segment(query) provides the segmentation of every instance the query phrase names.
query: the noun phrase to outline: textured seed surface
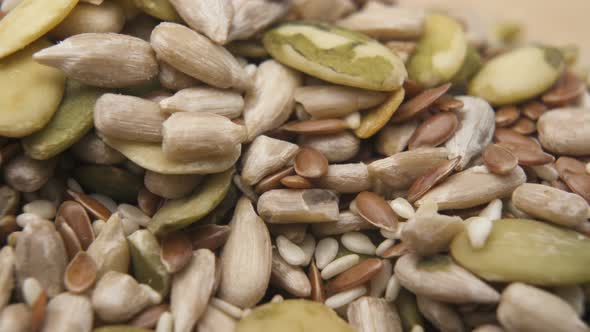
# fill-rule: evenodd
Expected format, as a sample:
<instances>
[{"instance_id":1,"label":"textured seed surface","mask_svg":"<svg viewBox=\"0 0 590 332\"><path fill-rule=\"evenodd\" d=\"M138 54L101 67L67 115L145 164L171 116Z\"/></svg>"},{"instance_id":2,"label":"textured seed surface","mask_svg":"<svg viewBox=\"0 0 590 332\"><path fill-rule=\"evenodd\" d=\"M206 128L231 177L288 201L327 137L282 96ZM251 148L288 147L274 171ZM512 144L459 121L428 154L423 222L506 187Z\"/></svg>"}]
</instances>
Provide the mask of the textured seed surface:
<instances>
[{"instance_id":1,"label":"textured seed surface","mask_svg":"<svg viewBox=\"0 0 590 332\"><path fill-rule=\"evenodd\" d=\"M422 91L421 93L413 97L409 100L402 104L392 118L393 123L397 123L402 122L413 117L421 112L425 110L450 89L451 85L452 84L448 83L440 86Z\"/></svg>"},{"instance_id":2,"label":"textured seed surface","mask_svg":"<svg viewBox=\"0 0 590 332\"><path fill-rule=\"evenodd\" d=\"M0 67L0 135L11 137L23 137L43 128L50 120L53 115L57 110L64 92L65 82L65 77L59 70L41 65L33 61L32 54L51 45L48 41L41 40L2 60ZM42 99L43 103L36 102L37 98ZM2 23L7 22L3 18Z\"/></svg>"}]
</instances>

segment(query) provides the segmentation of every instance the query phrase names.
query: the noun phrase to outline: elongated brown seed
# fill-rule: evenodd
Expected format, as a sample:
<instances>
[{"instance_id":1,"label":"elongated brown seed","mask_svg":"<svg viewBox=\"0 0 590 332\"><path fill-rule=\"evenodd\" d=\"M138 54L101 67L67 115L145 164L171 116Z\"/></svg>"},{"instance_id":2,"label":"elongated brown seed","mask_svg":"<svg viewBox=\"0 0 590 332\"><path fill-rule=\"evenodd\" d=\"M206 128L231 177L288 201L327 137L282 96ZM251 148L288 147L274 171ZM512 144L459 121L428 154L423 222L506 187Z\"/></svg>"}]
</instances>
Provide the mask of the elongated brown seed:
<instances>
[{"instance_id":1,"label":"elongated brown seed","mask_svg":"<svg viewBox=\"0 0 590 332\"><path fill-rule=\"evenodd\" d=\"M299 175L293 175L291 176L287 176L281 179L281 184L288 188L297 189L308 189L312 187L313 185L309 180Z\"/></svg>"},{"instance_id":2,"label":"elongated brown seed","mask_svg":"<svg viewBox=\"0 0 590 332\"><path fill-rule=\"evenodd\" d=\"M547 104L554 107L566 105L568 103L572 101L579 96L586 90L584 82L575 74L568 71L562 77L558 82L553 88L542 95L542 101Z\"/></svg>"},{"instance_id":3,"label":"elongated brown seed","mask_svg":"<svg viewBox=\"0 0 590 332\"><path fill-rule=\"evenodd\" d=\"M521 118L515 122L510 128L511 129L522 135L530 135L536 132L536 123L531 120L527 118Z\"/></svg>"},{"instance_id":4,"label":"elongated brown seed","mask_svg":"<svg viewBox=\"0 0 590 332\"><path fill-rule=\"evenodd\" d=\"M416 201L429 191L433 187L440 183L450 175L458 164L460 160L460 157L458 157L447 161L444 161L438 165L434 167L428 172L416 180L414 182L408 191L407 197L408 201L412 203Z\"/></svg>"},{"instance_id":5,"label":"elongated brown seed","mask_svg":"<svg viewBox=\"0 0 590 332\"><path fill-rule=\"evenodd\" d=\"M263 179L256 185L255 189L256 193L261 194L267 191L280 188L281 186L280 180L284 177L294 174L294 167L290 167L286 168L268 176Z\"/></svg>"},{"instance_id":6,"label":"elongated brown seed","mask_svg":"<svg viewBox=\"0 0 590 332\"><path fill-rule=\"evenodd\" d=\"M326 287L327 292L332 294L348 290L361 285L368 281L382 269L384 265L381 259L373 258L362 261L339 275L329 282Z\"/></svg>"},{"instance_id":7,"label":"elongated brown seed","mask_svg":"<svg viewBox=\"0 0 590 332\"><path fill-rule=\"evenodd\" d=\"M510 173L518 164L518 159L511 153L509 149L496 144L492 144L487 146L483 153L483 160L487 168L493 173L502 175Z\"/></svg>"},{"instance_id":8,"label":"elongated brown seed","mask_svg":"<svg viewBox=\"0 0 590 332\"><path fill-rule=\"evenodd\" d=\"M397 227L398 220L395 213L389 204L380 196L372 192L365 191L358 194L355 200L359 214L366 220L377 227L391 231L394 231Z\"/></svg>"},{"instance_id":9,"label":"elongated brown seed","mask_svg":"<svg viewBox=\"0 0 590 332\"><path fill-rule=\"evenodd\" d=\"M402 104L392 117L391 120L394 123L399 123L409 119L413 117L419 113L425 110L431 105L439 98L445 94L451 87L451 83L447 83L435 88L425 90L411 99Z\"/></svg>"},{"instance_id":10,"label":"elongated brown seed","mask_svg":"<svg viewBox=\"0 0 590 332\"><path fill-rule=\"evenodd\" d=\"M515 106L511 105L512 106L504 106L498 109L495 113L495 122L497 127L506 127L511 125L516 122L519 118L521 113L519 108Z\"/></svg>"},{"instance_id":11,"label":"elongated brown seed","mask_svg":"<svg viewBox=\"0 0 590 332\"><path fill-rule=\"evenodd\" d=\"M311 294L310 298L317 302L324 303L326 298L324 286L324 282L322 278L319 270L316 265L315 261L312 261L310 264L307 275L311 285Z\"/></svg>"},{"instance_id":12,"label":"elongated brown seed","mask_svg":"<svg viewBox=\"0 0 590 332\"><path fill-rule=\"evenodd\" d=\"M192 244L193 250L204 249L208 249L213 251L219 248L224 245L228 238L230 234L231 228L226 225L212 225L203 225L195 228L190 231L188 236Z\"/></svg>"},{"instance_id":13,"label":"elongated brown seed","mask_svg":"<svg viewBox=\"0 0 590 332\"><path fill-rule=\"evenodd\" d=\"M532 101L527 103L522 106L522 114L527 118L534 121L538 120L541 115L548 111L548 107L544 104L538 101Z\"/></svg>"},{"instance_id":14,"label":"elongated brown seed","mask_svg":"<svg viewBox=\"0 0 590 332\"><path fill-rule=\"evenodd\" d=\"M427 118L414 132L409 141L409 149L412 150L424 146L435 147L443 143L453 135L459 126L459 121L457 115L452 112L443 112Z\"/></svg>"},{"instance_id":15,"label":"elongated brown seed","mask_svg":"<svg viewBox=\"0 0 590 332\"><path fill-rule=\"evenodd\" d=\"M308 148L301 148L295 158L295 162L294 166L295 172L299 175L303 177L310 178L318 178L326 174L328 170L328 161L324 155L320 152L314 149Z\"/></svg>"}]
</instances>

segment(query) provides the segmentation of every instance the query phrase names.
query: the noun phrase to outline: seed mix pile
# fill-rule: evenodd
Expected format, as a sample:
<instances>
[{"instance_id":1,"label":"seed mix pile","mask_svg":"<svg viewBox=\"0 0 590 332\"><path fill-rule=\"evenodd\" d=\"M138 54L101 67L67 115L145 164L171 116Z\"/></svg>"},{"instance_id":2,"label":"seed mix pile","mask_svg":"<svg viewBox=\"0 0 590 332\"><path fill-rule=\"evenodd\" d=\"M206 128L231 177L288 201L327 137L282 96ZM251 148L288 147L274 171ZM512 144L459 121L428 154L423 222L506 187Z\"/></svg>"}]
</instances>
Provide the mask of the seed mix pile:
<instances>
[{"instance_id":1,"label":"seed mix pile","mask_svg":"<svg viewBox=\"0 0 590 332\"><path fill-rule=\"evenodd\" d=\"M392 1L312 0L2 0L0 6L0 165L3 178L0 194L0 332L419 332L424 331L531 332L586 332L590 291L590 102L588 75L577 62L576 46L523 43L519 25L502 23L489 28L460 13L399 7Z\"/></svg>"}]
</instances>

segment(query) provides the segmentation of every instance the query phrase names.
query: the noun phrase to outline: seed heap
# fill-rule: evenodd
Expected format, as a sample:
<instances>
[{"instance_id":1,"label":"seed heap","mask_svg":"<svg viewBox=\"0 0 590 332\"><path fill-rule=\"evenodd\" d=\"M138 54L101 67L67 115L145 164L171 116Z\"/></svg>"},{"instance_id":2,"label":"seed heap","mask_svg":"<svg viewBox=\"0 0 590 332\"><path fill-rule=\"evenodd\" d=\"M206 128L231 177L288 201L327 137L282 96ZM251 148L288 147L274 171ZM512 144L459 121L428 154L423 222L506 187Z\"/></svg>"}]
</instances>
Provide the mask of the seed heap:
<instances>
[{"instance_id":1,"label":"seed heap","mask_svg":"<svg viewBox=\"0 0 590 332\"><path fill-rule=\"evenodd\" d=\"M584 75L576 70L576 49L519 43L517 26L498 26L491 38L481 38L481 28L454 15L397 7L390 1L316 0L169 0L3 0L0 15L0 159L4 182L0 187L0 332L176 332L497 331L588 331L586 304L590 290L590 100Z\"/></svg>"}]
</instances>

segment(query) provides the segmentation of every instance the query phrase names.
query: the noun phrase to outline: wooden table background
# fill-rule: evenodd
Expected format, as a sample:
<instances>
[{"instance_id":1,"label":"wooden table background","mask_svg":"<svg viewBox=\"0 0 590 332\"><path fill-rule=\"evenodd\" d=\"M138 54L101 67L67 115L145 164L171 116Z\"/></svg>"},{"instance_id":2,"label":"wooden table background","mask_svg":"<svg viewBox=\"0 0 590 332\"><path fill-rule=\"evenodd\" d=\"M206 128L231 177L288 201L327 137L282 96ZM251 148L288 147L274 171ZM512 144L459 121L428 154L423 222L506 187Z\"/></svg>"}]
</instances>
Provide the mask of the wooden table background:
<instances>
[{"instance_id":1,"label":"wooden table background","mask_svg":"<svg viewBox=\"0 0 590 332\"><path fill-rule=\"evenodd\" d=\"M557 46L569 44L576 44L581 48L580 64L590 65L590 0L397 0L402 5L424 7L432 6L442 8L457 8L472 11L481 16L482 21L488 20L521 22L525 27L525 35L528 40L547 42Z\"/></svg>"}]
</instances>

